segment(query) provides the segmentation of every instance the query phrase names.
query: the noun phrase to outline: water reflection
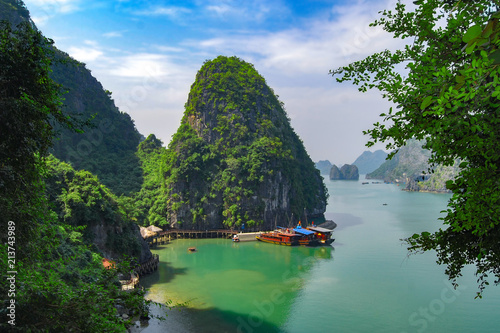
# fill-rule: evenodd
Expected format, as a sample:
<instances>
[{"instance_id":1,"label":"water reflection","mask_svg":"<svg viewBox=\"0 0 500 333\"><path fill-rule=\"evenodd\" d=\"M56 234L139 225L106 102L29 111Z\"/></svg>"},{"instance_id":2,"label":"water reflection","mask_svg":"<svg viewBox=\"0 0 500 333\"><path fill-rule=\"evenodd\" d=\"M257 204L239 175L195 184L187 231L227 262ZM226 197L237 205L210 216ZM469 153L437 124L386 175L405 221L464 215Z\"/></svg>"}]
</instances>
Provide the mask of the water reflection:
<instances>
[{"instance_id":1,"label":"water reflection","mask_svg":"<svg viewBox=\"0 0 500 333\"><path fill-rule=\"evenodd\" d=\"M142 279L141 284L149 289L148 298L161 303L171 300L181 303L189 301L189 308L182 310L183 315L172 315L172 310L164 324L153 321L149 324L147 332L163 331L170 324L185 326L182 331L187 332L196 331L211 332L206 328L213 324L214 332L235 331L245 332L249 331L277 332L288 316L290 308L298 294L308 282L311 270L322 262L333 260L333 247L289 247L257 242L245 242L235 243L222 239L199 239L197 240L177 240L159 250L153 252L160 254L160 269L155 273ZM186 248L194 246L199 250L195 253L187 253Z\"/></svg>"}]
</instances>

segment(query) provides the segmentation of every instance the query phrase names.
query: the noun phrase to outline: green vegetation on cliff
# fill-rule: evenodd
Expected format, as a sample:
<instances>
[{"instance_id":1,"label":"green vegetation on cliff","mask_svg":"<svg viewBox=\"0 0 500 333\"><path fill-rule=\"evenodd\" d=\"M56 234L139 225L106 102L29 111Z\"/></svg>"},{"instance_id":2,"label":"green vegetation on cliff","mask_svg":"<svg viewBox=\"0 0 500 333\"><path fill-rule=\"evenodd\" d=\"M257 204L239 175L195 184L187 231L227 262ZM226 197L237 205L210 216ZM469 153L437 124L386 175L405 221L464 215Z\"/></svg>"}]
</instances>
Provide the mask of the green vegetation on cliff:
<instances>
[{"instance_id":1,"label":"green vegetation on cliff","mask_svg":"<svg viewBox=\"0 0 500 333\"><path fill-rule=\"evenodd\" d=\"M326 191L320 175L291 126L281 103L252 65L237 58L220 56L202 66L191 89L180 126L166 150L151 136L140 145L138 155L141 159L145 173L145 185L137 200L147 211L147 223L157 221L161 224L177 224L183 228L238 227L244 223L248 226L279 223L289 223L293 213L296 222L303 214L322 216L326 206Z\"/></svg>"},{"instance_id":2,"label":"green vegetation on cliff","mask_svg":"<svg viewBox=\"0 0 500 333\"><path fill-rule=\"evenodd\" d=\"M149 250L141 248L139 229L133 220L128 215L124 204L105 186L100 183L96 176L85 170L76 171L68 164L50 156L47 160L47 169L45 173L45 181L47 197L49 201L53 203L53 209L60 222L75 227L83 227L82 233L84 242L95 246L95 250L100 252L107 257L116 258L127 256L145 260L151 256Z\"/></svg>"},{"instance_id":3,"label":"green vegetation on cliff","mask_svg":"<svg viewBox=\"0 0 500 333\"><path fill-rule=\"evenodd\" d=\"M52 153L58 158L71 164L76 170L83 169L89 171L98 176L100 180L117 194L130 194L139 190L142 183L142 174L139 163L135 153L141 137L134 125L133 121L127 113L120 112L111 98L111 93L103 89L102 85L93 77L85 65L71 58L63 52L56 50L56 59L51 76L54 81L60 84L63 92L63 110L66 114L78 116L87 119L91 119L91 126L87 127L84 133L78 133L56 126L56 135L52 149Z\"/></svg>"}]
</instances>

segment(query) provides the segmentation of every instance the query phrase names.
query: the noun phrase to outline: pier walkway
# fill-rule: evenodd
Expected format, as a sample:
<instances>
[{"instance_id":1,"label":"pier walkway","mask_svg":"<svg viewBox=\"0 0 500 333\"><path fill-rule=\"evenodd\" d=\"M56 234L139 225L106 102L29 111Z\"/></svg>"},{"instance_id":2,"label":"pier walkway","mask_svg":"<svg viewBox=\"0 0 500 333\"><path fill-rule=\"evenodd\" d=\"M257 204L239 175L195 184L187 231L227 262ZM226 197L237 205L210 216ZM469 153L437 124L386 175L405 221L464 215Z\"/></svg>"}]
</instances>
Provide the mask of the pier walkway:
<instances>
[{"instance_id":1,"label":"pier walkway","mask_svg":"<svg viewBox=\"0 0 500 333\"><path fill-rule=\"evenodd\" d=\"M154 247L160 244L164 244L173 239L187 239L218 238L222 238L231 239L233 235L238 233L237 231L231 230L189 230L173 229L171 230L163 231L156 233L156 235L145 238L150 247Z\"/></svg>"}]
</instances>

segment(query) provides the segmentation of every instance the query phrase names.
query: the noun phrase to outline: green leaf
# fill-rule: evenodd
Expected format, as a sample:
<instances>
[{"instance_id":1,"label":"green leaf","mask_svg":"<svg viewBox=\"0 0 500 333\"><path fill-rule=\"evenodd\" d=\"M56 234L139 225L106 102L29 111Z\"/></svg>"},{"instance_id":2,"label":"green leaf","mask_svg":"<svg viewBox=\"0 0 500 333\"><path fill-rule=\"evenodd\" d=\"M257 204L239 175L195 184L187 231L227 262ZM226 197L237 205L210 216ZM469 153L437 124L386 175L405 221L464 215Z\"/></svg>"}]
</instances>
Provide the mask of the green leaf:
<instances>
[{"instance_id":1,"label":"green leaf","mask_svg":"<svg viewBox=\"0 0 500 333\"><path fill-rule=\"evenodd\" d=\"M493 61L493 65L497 65L500 64L500 49L497 49L488 55L488 58Z\"/></svg>"},{"instance_id":2,"label":"green leaf","mask_svg":"<svg viewBox=\"0 0 500 333\"><path fill-rule=\"evenodd\" d=\"M468 43L474 39L480 36L482 32L482 27L479 25L475 25L471 27L470 27L463 37L463 42Z\"/></svg>"},{"instance_id":3,"label":"green leaf","mask_svg":"<svg viewBox=\"0 0 500 333\"><path fill-rule=\"evenodd\" d=\"M474 41L469 43L466 48L466 52L467 54L471 54L476 46L477 42L477 40Z\"/></svg>"},{"instance_id":4,"label":"green leaf","mask_svg":"<svg viewBox=\"0 0 500 333\"><path fill-rule=\"evenodd\" d=\"M423 110L429 106L431 104L432 100L432 96L427 96L422 102L420 107L421 109L422 110Z\"/></svg>"}]
</instances>

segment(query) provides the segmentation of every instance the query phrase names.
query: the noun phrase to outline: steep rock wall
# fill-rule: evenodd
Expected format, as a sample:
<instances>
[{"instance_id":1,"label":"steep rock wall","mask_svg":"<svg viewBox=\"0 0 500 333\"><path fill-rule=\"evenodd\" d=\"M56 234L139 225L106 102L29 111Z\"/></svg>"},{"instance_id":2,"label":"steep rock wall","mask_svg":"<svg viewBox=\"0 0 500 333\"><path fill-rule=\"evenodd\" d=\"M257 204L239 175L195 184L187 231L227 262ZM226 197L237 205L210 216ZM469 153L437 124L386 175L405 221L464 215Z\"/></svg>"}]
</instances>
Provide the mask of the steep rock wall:
<instances>
[{"instance_id":1,"label":"steep rock wall","mask_svg":"<svg viewBox=\"0 0 500 333\"><path fill-rule=\"evenodd\" d=\"M252 65L234 57L219 57L205 63L199 71L191 88L181 125L166 150L159 152L163 157L160 165L163 190L158 187L152 190L164 193L162 200L155 206L165 206L163 210L154 208L165 218L155 218L162 223L186 229L240 228L244 223L246 229L271 227L275 225L289 225L304 217L323 216L326 206L327 193L319 172L315 167L298 136L291 127L283 105ZM142 159L147 160L149 155L144 153ZM153 220L151 215L145 219Z\"/></svg>"}]
</instances>

